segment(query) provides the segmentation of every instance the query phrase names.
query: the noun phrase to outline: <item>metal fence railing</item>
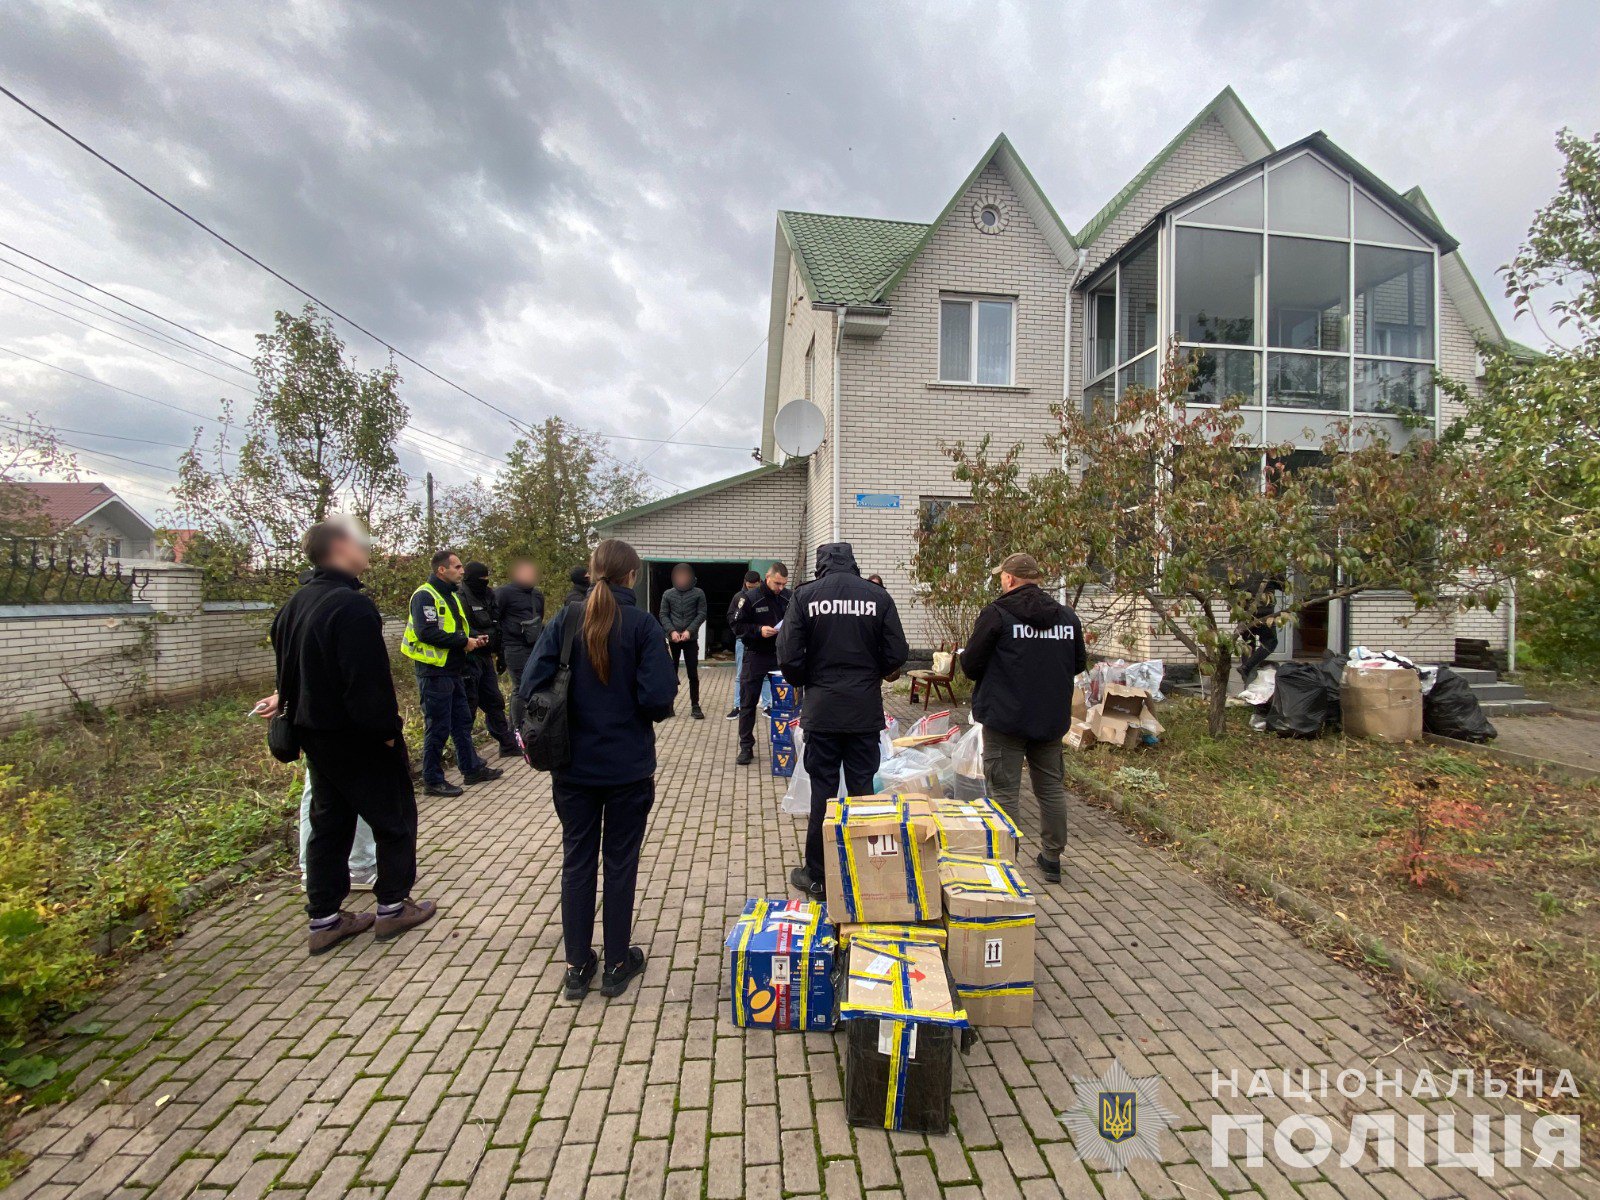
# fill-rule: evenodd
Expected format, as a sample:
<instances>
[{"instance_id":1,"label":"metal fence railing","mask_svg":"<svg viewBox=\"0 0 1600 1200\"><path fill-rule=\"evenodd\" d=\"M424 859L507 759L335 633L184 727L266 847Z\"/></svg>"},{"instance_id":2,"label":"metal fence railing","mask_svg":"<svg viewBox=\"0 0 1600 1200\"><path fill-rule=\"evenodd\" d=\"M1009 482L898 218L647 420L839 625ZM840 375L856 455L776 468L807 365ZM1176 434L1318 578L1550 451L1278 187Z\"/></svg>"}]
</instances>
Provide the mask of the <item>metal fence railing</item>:
<instances>
[{"instance_id":1,"label":"metal fence railing","mask_svg":"<svg viewBox=\"0 0 1600 1200\"><path fill-rule=\"evenodd\" d=\"M13 605L103 603L126 603L140 600L152 573L81 546L42 539L15 538L0 540L0 604Z\"/></svg>"}]
</instances>

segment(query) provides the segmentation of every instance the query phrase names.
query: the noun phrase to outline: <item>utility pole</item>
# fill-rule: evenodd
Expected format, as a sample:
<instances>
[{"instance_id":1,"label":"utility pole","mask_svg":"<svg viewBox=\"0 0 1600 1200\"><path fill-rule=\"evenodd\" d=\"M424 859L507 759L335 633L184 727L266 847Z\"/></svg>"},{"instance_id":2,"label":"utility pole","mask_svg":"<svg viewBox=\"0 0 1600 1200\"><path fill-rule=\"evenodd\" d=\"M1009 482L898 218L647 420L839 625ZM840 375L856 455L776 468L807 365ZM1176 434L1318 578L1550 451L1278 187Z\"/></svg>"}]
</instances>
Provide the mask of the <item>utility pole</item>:
<instances>
[{"instance_id":1,"label":"utility pole","mask_svg":"<svg viewBox=\"0 0 1600 1200\"><path fill-rule=\"evenodd\" d=\"M436 549L435 534L435 511L434 476L430 470L425 476L426 488L426 534L427 552L431 556Z\"/></svg>"}]
</instances>

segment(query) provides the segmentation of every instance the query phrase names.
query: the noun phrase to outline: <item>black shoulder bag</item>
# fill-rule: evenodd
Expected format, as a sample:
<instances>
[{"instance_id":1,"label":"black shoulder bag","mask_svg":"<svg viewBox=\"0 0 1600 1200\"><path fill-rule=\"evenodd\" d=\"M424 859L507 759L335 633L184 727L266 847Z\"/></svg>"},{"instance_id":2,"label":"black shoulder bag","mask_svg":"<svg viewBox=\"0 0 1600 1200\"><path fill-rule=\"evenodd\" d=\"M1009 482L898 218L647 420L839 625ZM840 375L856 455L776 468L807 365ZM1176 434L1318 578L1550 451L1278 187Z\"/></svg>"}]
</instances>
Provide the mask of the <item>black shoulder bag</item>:
<instances>
[{"instance_id":1,"label":"black shoulder bag","mask_svg":"<svg viewBox=\"0 0 1600 1200\"><path fill-rule=\"evenodd\" d=\"M527 703L517 735L526 761L534 770L551 771L567 767L572 762L568 707L571 676L571 658L574 641L582 622L583 606L568 604L558 664L552 679L533 694Z\"/></svg>"}]
</instances>

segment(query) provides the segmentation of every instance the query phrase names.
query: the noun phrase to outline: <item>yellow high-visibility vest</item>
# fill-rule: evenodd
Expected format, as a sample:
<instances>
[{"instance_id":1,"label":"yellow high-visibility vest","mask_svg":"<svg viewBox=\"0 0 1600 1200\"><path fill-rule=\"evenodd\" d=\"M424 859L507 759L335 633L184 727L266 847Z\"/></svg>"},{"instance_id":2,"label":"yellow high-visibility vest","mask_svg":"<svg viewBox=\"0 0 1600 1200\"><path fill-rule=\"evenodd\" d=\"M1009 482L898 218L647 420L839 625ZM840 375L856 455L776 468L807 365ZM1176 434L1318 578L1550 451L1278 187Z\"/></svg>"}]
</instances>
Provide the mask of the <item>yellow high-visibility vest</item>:
<instances>
[{"instance_id":1,"label":"yellow high-visibility vest","mask_svg":"<svg viewBox=\"0 0 1600 1200\"><path fill-rule=\"evenodd\" d=\"M408 605L408 618L401 645L402 654L421 664L437 667L446 665L449 653L448 649L422 640L417 636L411 611ZM433 598L441 631L448 634L466 627L465 613L459 608L459 597L442 595L431 583L424 583L412 596L426 592Z\"/></svg>"}]
</instances>

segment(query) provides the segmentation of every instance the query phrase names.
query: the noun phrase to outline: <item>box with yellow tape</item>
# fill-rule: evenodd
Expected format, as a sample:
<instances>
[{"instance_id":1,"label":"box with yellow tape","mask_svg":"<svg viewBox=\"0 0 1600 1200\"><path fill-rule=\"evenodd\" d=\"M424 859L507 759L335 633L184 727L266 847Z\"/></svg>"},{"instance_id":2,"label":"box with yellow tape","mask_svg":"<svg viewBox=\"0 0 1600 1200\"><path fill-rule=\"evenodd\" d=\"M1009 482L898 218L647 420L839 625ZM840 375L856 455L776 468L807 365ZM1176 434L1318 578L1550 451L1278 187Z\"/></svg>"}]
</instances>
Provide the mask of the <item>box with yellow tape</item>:
<instances>
[{"instance_id":1,"label":"box with yellow tape","mask_svg":"<svg viewBox=\"0 0 1600 1200\"><path fill-rule=\"evenodd\" d=\"M822 833L828 911L836 921L886 923L938 920L941 912L937 867L937 829L928 800L901 796L875 795L831 801L826 808Z\"/></svg>"},{"instance_id":2,"label":"box with yellow tape","mask_svg":"<svg viewBox=\"0 0 1600 1200\"><path fill-rule=\"evenodd\" d=\"M861 936L882 940L901 940L930 943L942 948L946 945L947 931L941 922L913 923L856 923L846 922L836 925L838 944L840 952L846 949L854 938Z\"/></svg>"},{"instance_id":3,"label":"box with yellow tape","mask_svg":"<svg viewBox=\"0 0 1600 1200\"><path fill-rule=\"evenodd\" d=\"M970 855L1015 861L1019 853L1021 835L1019 829L998 803L987 797L968 800L939 799L932 801L934 817L939 833L940 853Z\"/></svg>"},{"instance_id":4,"label":"box with yellow tape","mask_svg":"<svg viewBox=\"0 0 1600 1200\"><path fill-rule=\"evenodd\" d=\"M840 1016L846 1026L845 1095L847 1120L854 1125L932 1134L949 1132L954 1052L968 1049L972 1035L938 947L929 941L855 936L843 957Z\"/></svg>"},{"instance_id":5,"label":"box with yellow tape","mask_svg":"<svg viewBox=\"0 0 1600 1200\"><path fill-rule=\"evenodd\" d=\"M822 906L810 901L750 899L724 942L730 957L730 993L732 1018L735 1025L780 1030L831 1030L835 1019L835 932Z\"/></svg>"},{"instance_id":6,"label":"box with yellow tape","mask_svg":"<svg viewBox=\"0 0 1600 1200\"><path fill-rule=\"evenodd\" d=\"M973 1026L1031 1026L1033 1014L1037 903L1011 861L974 856L941 854L939 868L948 935L947 960L958 996Z\"/></svg>"}]
</instances>

